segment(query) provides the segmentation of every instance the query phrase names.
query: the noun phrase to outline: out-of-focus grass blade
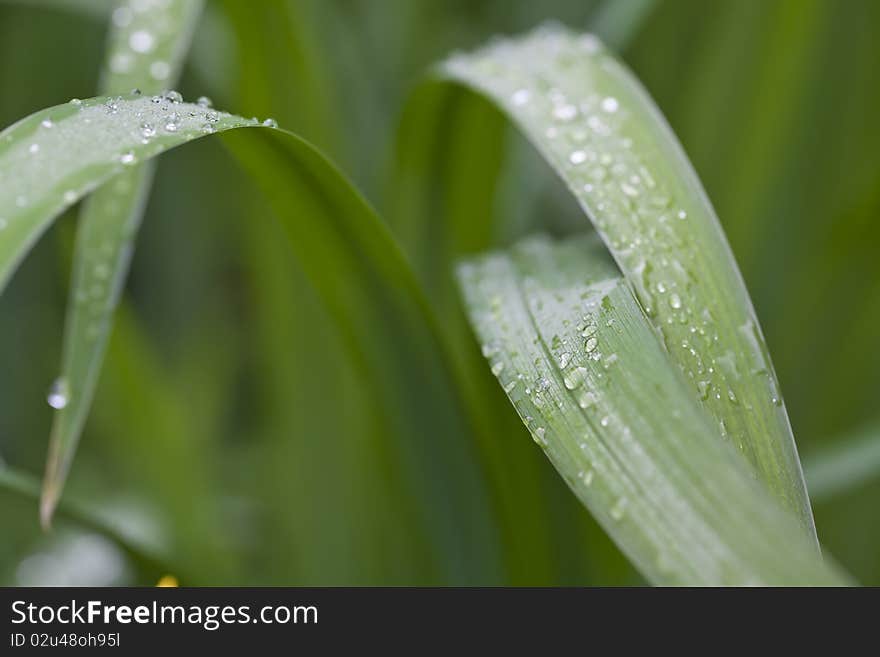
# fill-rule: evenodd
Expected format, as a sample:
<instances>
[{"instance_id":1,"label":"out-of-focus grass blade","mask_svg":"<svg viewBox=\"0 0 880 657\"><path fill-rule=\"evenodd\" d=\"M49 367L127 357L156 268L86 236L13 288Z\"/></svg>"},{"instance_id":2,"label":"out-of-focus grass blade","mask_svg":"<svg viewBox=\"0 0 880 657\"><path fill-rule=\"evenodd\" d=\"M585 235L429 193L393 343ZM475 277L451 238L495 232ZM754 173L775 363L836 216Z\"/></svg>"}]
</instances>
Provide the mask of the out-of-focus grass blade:
<instances>
[{"instance_id":1,"label":"out-of-focus grass blade","mask_svg":"<svg viewBox=\"0 0 880 657\"><path fill-rule=\"evenodd\" d=\"M716 216L688 160L655 105L634 78L592 35L577 35L558 28L542 28L522 38L498 42L472 54L452 57L442 69L445 75L490 98L509 115L564 180L597 229L646 312L670 356L684 374L694 394L716 421L716 432L746 454L770 490L799 516L805 529L815 537L812 515L792 434L766 346L746 290Z\"/></svg>"},{"instance_id":2,"label":"out-of-focus grass blade","mask_svg":"<svg viewBox=\"0 0 880 657\"><path fill-rule=\"evenodd\" d=\"M804 461L804 469L809 490L812 498L816 501L830 498L876 478L880 478L880 426L874 424L814 454L808 455Z\"/></svg>"},{"instance_id":3,"label":"out-of-focus grass blade","mask_svg":"<svg viewBox=\"0 0 880 657\"><path fill-rule=\"evenodd\" d=\"M149 193L154 162L132 167L86 200L81 213L74 258L71 290L65 329L61 372L55 385L75 388L79 393L56 411L51 435L45 477L41 519L44 526L48 526L92 402L115 309L128 272L135 238ZM145 5L134 0L120 3L111 14L112 25L101 85L103 94L128 93L135 89L151 94L161 91L176 80L203 3L199 0L173 0ZM141 126L142 138L147 139L160 127L146 123ZM96 268L93 257L99 251L102 255L102 264ZM106 291L103 296L91 294L98 287Z\"/></svg>"},{"instance_id":4,"label":"out-of-focus grass blade","mask_svg":"<svg viewBox=\"0 0 880 657\"><path fill-rule=\"evenodd\" d=\"M494 254L464 264L459 271L469 313L495 374L533 436L573 490L645 576L658 585L840 584L847 580L833 567L823 562L811 539L804 535L795 516L775 503L751 472L751 467L735 450L715 438L717 429L669 361L631 290L596 239L591 238L553 244L543 239L526 240L507 254Z\"/></svg>"},{"instance_id":5,"label":"out-of-focus grass blade","mask_svg":"<svg viewBox=\"0 0 880 657\"><path fill-rule=\"evenodd\" d=\"M616 50L620 50L628 44L643 25L657 5L656 0L606 0L598 9L590 22L590 30L601 37L604 43Z\"/></svg>"},{"instance_id":6,"label":"out-of-focus grass blade","mask_svg":"<svg viewBox=\"0 0 880 657\"><path fill-rule=\"evenodd\" d=\"M4 222L0 238L0 290L41 233L62 210L119 173L174 146L216 132L231 131L225 138L252 173L292 239L292 248L353 349L359 371L367 374L388 433L400 439L401 469L415 492L434 513L424 520L433 545L443 554L443 580L462 583L481 577L496 582L499 574L492 569L498 538L472 448L466 441L468 432L446 358L424 296L386 227L339 172L308 144L290 133L275 129L253 130L234 138L234 128L259 127L261 123L164 97L149 97L94 98L41 110L0 133L0 212ZM67 385L53 391L53 403L67 405L80 391ZM96 269L107 265L99 249L90 265ZM145 139L142 125L157 125L157 135ZM106 297L105 287L88 290L97 300ZM412 386L413 370L423 373L418 386Z\"/></svg>"},{"instance_id":7,"label":"out-of-focus grass blade","mask_svg":"<svg viewBox=\"0 0 880 657\"><path fill-rule=\"evenodd\" d=\"M104 518L100 512L88 505L76 500L67 500L59 505L59 513L81 527L94 531L111 540L135 562L142 569L152 577L157 577L165 573L178 570L170 567L166 555L156 553L153 547L141 545L136 538L130 536L118 526ZM0 464L0 489L34 501L39 500L41 488L39 480L27 473Z\"/></svg>"}]
</instances>

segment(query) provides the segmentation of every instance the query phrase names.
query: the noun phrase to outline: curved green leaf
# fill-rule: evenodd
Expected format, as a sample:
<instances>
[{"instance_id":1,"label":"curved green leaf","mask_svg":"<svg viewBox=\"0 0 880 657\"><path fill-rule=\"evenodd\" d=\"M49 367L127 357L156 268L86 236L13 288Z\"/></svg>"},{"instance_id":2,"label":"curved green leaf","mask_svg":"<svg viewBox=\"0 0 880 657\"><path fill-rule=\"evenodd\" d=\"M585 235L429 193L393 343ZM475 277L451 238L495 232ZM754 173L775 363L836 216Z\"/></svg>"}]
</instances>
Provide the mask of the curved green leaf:
<instances>
[{"instance_id":1,"label":"curved green leaf","mask_svg":"<svg viewBox=\"0 0 880 657\"><path fill-rule=\"evenodd\" d=\"M168 98L127 97L73 102L38 112L0 133L0 202L5 222L0 238L0 288L55 215L82 196L130 167L175 146L215 132L230 131L224 138L255 178L290 236L294 251L356 354L358 371L366 375L380 414L403 457L399 467L415 495L433 514L419 519L434 551L435 567L442 570L447 581L463 582L498 575L491 569L498 538L476 461L465 439L468 431L431 314L408 265L383 224L339 172L304 141L279 129L239 131L235 128L259 127L261 123ZM107 290L98 286L80 304L101 304ZM417 386L411 385L412 362L424 376ZM60 392L69 404L80 392L70 387ZM155 137L144 137L142 125L158 125ZM99 250L90 264L97 269L107 264Z\"/></svg>"},{"instance_id":2,"label":"curved green leaf","mask_svg":"<svg viewBox=\"0 0 880 657\"><path fill-rule=\"evenodd\" d=\"M668 360L638 302L597 240L578 238L557 245L537 238L516 246L510 255L495 254L461 265L459 272L468 310L495 375L538 443L571 487L627 555L653 583L665 585L768 585L841 584L847 581L834 567L824 562L794 516L774 503L740 454L714 437L717 430Z\"/></svg>"},{"instance_id":3,"label":"curved green leaf","mask_svg":"<svg viewBox=\"0 0 880 657\"><path fill-rule=\"evenodd\" d=\"M714 211L686 157L654 104L631 74L591 35L577 35L558 28L542 28L520 39L500 41L472 54L452 57L441 74L489 98L514 121L565 182L592 221L636 295L669 354L690 384L693 394L716 421L716 434L736 445L754 465L760 477L786 507L798 514L805 529L815 538L812 516L793 437L764 340L744 285Z\"/></svg>"}]
</instances>

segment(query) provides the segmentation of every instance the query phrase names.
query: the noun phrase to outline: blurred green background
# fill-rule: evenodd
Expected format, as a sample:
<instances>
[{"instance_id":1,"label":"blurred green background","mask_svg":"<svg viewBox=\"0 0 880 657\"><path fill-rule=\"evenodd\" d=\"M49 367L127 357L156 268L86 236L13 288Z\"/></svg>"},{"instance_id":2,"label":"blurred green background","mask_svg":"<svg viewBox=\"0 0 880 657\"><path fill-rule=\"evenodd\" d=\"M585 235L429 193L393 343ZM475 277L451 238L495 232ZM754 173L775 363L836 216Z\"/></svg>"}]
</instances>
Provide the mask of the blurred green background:
<instances>
[{"instance_id":1,"label":"blurred green background","mask_svg":"<svg viewBox=\"0 0 880 657\"><path fill-rule=\"evenodd\" d=\"M72 470L67 496L99 509L104 519L159 557L159 565L134 558L101 535L61 516L50 534L39 531L36 501L0 490L0 582L7 584L152 584L166 571L188 584L388 585L431 584L612 585L642 581L558 478L487 373L467 390L484 410L482 433L493 437L473 448L482 497L473 501L473 518L438 518L440 511L419 503L380 422L343 342L253 191L216 139L167 154L160 166L94 408ZM634 17L620 53L648 88L686 148L722 220L756 306L779 376L802 457L808 463L867 428L880 440L880 351L876 350L880 312L880 135L876 119L880 98L880 4L871 0L673 0L620 2ZM271 116L328 152L382 214L393 217L395 135L407 97L429 67L452 51L476 47L494 35L521 32L551 18L581 30L597 25L613 42L618 38L600 3L581 0L340 0L240 2L208 2L180 87L187 99L206 94L221 108L247 116ZM44 395L58 368L75 220L71 211L42 239L0 300L0 457L4 463L41 476L52 417ZM0 2L0 125L5 126L38 109L96 92L111 3L93 0ZM880 585L880 476L813 498L819 537L829 551L864 584ZM498 206L511 217L490 239L497 246L533 230L568 231L576 212L560 186L515 137L510 137L515 183L500 185ZM453 167L479 156L495 136L475 131L471 148ZM458 344L458 359L484 372L475 346ZM440 527L463 552L450 556L435 528Z\"/></svg>"}]
</instances>

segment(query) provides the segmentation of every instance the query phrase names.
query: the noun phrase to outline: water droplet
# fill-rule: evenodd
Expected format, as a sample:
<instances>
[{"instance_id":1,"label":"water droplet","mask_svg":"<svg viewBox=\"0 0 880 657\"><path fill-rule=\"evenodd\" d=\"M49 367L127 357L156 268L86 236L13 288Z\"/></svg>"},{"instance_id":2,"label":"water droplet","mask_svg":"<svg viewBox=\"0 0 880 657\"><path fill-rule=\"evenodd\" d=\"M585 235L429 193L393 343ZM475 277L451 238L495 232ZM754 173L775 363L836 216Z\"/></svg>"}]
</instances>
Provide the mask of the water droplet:
<instances>
[{"instance_id":1,"label":"water droplet","mask_svg":"<svg viewBox=\"0 0 880 657\"><path fill-rule=\"evenodd\" d=\"M210 108L213 104L212 100L206 96L200 96L197 100L197 105L203 108Z\"/></svg>"},{"instance_id":2,"label":"water droplet","mask_svg":"<svg viewBox=\"0 0 880 657\"><path fill-rule=\"evenodd\" d=\"M178 129L178 123L180 119L179 113L174 113L170 114L165 124L164 129L168 132L176 132Z\"/></svg>"},{"instance_id":3,"label":"water droplet","mask_svg":"<svg viewBox=\"0 0 880 657\"><path fill-rule=\"evenodd\" d=\"M157 132L155 126L149 123L145 123L141 125L141 134L144 139L148 140L156 136Z\"/></svg>"},{"instance_id":4,"label":"water droplet","mask_svg":"<svg viewBox=\"0 0 880 657\"><path fill-rule=\"evenodd\" d=\"M520 89L511 94L511 102L515 105L520 106L525 104L529 102L530 98L530 93L528 89Z\"/></svg>"},{"instance_id":5,"label":"water droplet","mask_svg":"<svg viewBox=\"0 0 880 657\"><path fill-rule=\"evenodd\" d=\"M130 94L135 96L139 96L143 93L142 92L139 88L133 88L130 92Z\"/></svg>"},{"instance_id":6,"label":"water droplet","mask_svg":"<svg viewBox=\"0 0 880 657\"><path fill-rule=\"evenodd\" d=\"M262 123L263 127L275 128L279 127L277 121L273 118L267 118Z\"/></svg>"},{"instance_id":7,"label":"water droplet","mask_svg":"<svg viewBox=\"0 0 880 657\"><path fill-rule=\"evenodd\" d=\"M600 425L603 427L608 427L610 423L610 418L607 416L603 416L600 421Z\"/></svg>"},{"instance_id":8,"label":"water droplet","mask_svg":"<svg viewBox=\"0 0 880 657\"><path fill-rule=\"evenodd\" d=\"M165 99L175 104L183 102L183 97L178 91L174 90L168 90L163 93Z\"/></svg>"},{"instance_id":9,"label":"water droplet","mask_svg":"<svg viewBox=\"0 0 880 657\"><path fill-rule=\"evenodd\" d=\"M129 45L134 52L143 53L149 52L154 48L155 42L155 38L148 30L137 30L129 36Z\"/></svg>"},{"instance_id":10,"label":"water droplet","mask_svg":"<svg viewBox=\"0 0 880 657\"><path fill-rule=\"evenodd\" d=\"M576 165L585 162L587 158L585 151L581 150L577 150L572 152L569 156L569 160L571 163Z\"/></svg>"},{"instance_id":11,"label":"water droplet","mask_svg":"<svg viewBox=\"0 0 880 657\"><path fill-rule=\"evenodd\" d=\"M215 123L219 121L219 114L215 111L212 110L205 113L205 120L209 123Z\"/></svg>"},{"instance_id":12,"label":"water droplet","mask_svg":"<svg viewBox=\"0 0 880 657\"><path fill-rule=\"evenodd\" d=\"M534 436L535 440L538 444L545 445L547 444L545 437L545 428L541 427L537 427L534 432Z\"/></svg>"},{"instance_id":13,"label":"water droplet","mask_svg":"<svg viewBox=\"0 0 880 657\"><path fill-rule=\"evenodd\" d=\"M170 74L170 66L167 62L159 60L152 63L150 67L150 73L153 78L160 81L167 79Z\"/></svg>"},{"instance_id":14,"label":"water droplet","mask_svg":"<svg viewBox=\"0 0 880 657\"><path fill-rule=\"evenodd\" d=\"M594 405L597 401L596 395L590 391L585 391L578 397L578 404L580 408L585 410L589 408Z\"/></svg>"},{"instance_id":15,"label":"water droplet","mask_svg":"<svg viewBox=\"0 0 880 657\"><path fill-rule=\"evenodd\" d=\"M601 106L602 110L608 113L613 113L617 111L619 107L619 102L613 97L605 97L601 102Z\"/></svg>"},{"instance_id":16,"label":"water droplet","mask_svg":"<svg viewBox=\"0 0 880 657\"><path fill-rule=\"evenodd\" d=\"M615 503L612 507L610 511L610 515L613 520L618 521L622 520L625 514L627 503L626 498L620 497Z\"/></svg>"},{"instance_id":17,"label":"water droplet","mask_svg":"<svg viewBox=\"0 0 880 657\"><path fill-rule=\"evenodd\" d=\"M735 393L732 389L728 388L728 390L727 395L730 402L737 405L739 404L738 398L736 397Z\"/></svg>"},{"instance_id":18,"label":"water droplet","mask_svg":"<svg viewBox=\"0 0 880 657\"><path fill-rule=\"evenodd\" d=\"M491 368L492 374L496 376L496 377L500 375L504 369L505 365L504 361L497 361Z\"/></svg>"},{"instance_id":19,"label":"water droplet","mask_svg":"<svg viewBox=\"0 0 880 657\"><path fill-rule=\"evenodd\" d=\"M709 381L701 380L697 382L698 392L701 400L705 400L708 398L709 394L710 385Z\"/></svg>"},{"instance_id":20,"label":"water droplet","mask_svg":"<svg viewBox=\"0 0 880 657\"><path fill-rule=\"evenodd\" d=\"M215 128L209 123L205 123L201 125L201 130L203 133L210 134L215 132Z\"/></svg>"},{"instance_id":21,"label":"water droplet","mask_svg":"<svg viewBox=\"0 0 880 657\"><path fill-rule=\"evenodd\" d=\"M52 120L48 118L41 120L41 127L49 129L55 126Z\"/></svg>"},{"instance_id":22,"label":"water droplet","mask_svg":"<svg viewBox=\"0 0 880 657\"><path fill-rule=\"evenodd\" d=\"M620 185L621 189L627 196L634 197L639 195L639 191L633 186L625 182Z\"/></svg>"},{"instance_id":23,"label":"water droplet","mask_svg":"<svg viewBox=\"0 0 880 657\"><path fill-rule=\"evenodd\" d=\"M563 377L563 383L568 390L573 390L579 387L585 381L588 371L585 367L578 366L573 369Z\"/></svg>"},{"instance_id":24,"label":"water droplet","mask_svg":"<svg viewBox=\"0 0 880 657\"><path fill-rule=\"evenodd\" d=\"M73 190L66 190L63 195L63 199L65 203L71 204L77 200L77 193Z\"/></svg>"},{"instance_id":25,"label":"water droplet","mask_svg":"<svg viewBox=\"0 0 880 657\"><path fill-rule=\"evenodd\" d=\"M573 105L569 104L563 104L555 107L553 111L553 117L561 121L570 121L575 118L578 112L577 108Z\"/></svg>"},{"instance_id":26,"label":"water droplet","mask_svg":"<svg viewBox=\"0 0 880 657\"><path fill-rule=\"evenodd\" d=\"M136 162L136 158L133 152L129 151L120 155L119 160L122 164L127 165L131 165Z\"/></svg>"},{"instance_id":27,"label":"water droplet","mask_svg":"<svg viewBox=\"0 0 880 657\"><path fill-rule=\"evenodd\" d=\"M82 100L81 100L77 98L72 98L69 102L70 104L78 106L82 105Z\"/></svg>"},{"instance_id":28,"label":"water droplet","mask_svg":"<svg viewBox=\"0 0 880 657\"><path fill-rule=\"evenodd\" d=\"M509 381L503 388L506 394L510 394L515 388L518 382L516 379Z\"/></svg>"},{"instance_id":29,"label":"water droplet","mask_svg":"<svg viewBox=\"0 0 880 657\"><path fill-rule=\"evenodd\" d=\"M671 293L669 300L669 304L672 309L680 309L682 306L682 302L680 296L675 293Z\"/></svg>"},{"instance_id":30,"label":"water droplet","mask_svg":"<svg viewBox=\"0 0 880 657\"><path fill-rule=\"evenodd\" d=\"M591 352L595 350L597 346L598 342L596 337L589 337L586 341L584 345L587 352Z\"/></svg>"},{"instance_id":31,"label":"water droplet","mask_svg":"<svg viewBox=\"0 0 880 657\"><path fill-rule=\"evenodd\" d=\"M57 378L52 384L47 395L47 403L53 408L59 410L65 408L69 402L69 395L68 384L64 378Z\"/></svg>"},{"instance_id":32,"label":"water droplet","mask_svg":"<svg viewBox=\"0 0 880 657\"><path fill-rule=\"evenodd\" d=\"M35 143L34 143L30 145L28 150L30 154L35 154L39 152L40 148L39 144Z\"/></svg>"},{"instance_id":33,"label":"water droplet","mask_svg":"<svg viewBox=\"0 0 880 657\"><path fill-rule=\"evenodd\" d=\"M582 480L583 484L587 487L591 486L592 482L593 482L594 474L592 470L587 470L585 471L581 471L578 476Z\"/></svg>"},{"instance_id":34,"label":"water droplet","mask_svg":"<svg viewBox=\"0 0 880 657\"><path fill-rule=\"evenodd\" d=\"M559 358L559 367L564 370L568 365L570 361L570 354L567 352L563 352Z\"/></svg>"},{"instance_id":35,"label":"water droplet","mask_svg":"<svg viewBox=\"0 0 880 657\"><path fill-rule=\"evenodd\" d=\"M677 217L681 220L683 220L687 218L687 214L684 210L680 210L677 214Z\"/></svg>"},{"instance_id":36,"label":"water droplet","mask_svg":"<svg viewBox=\"0 0 880 657\"><path fill-rule=\"evenodd\" d=\"M151 97L151 102L155 104L159 104L163 102L163 97L160 95L155 95Z\"/></svg>"}]
</instances>

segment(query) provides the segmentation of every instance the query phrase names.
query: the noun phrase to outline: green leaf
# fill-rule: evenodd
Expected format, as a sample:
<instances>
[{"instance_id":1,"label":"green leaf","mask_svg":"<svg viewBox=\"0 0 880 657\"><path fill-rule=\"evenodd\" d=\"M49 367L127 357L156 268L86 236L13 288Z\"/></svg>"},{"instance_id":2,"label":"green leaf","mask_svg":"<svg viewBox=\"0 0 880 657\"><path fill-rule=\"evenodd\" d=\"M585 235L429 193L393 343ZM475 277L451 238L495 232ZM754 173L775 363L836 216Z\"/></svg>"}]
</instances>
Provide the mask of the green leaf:
<instances>
[{"instance_id":1,"label":"green leaf","mask_svg":"<svg viewBox=\"0 0 880 657\"><path fill-rule=\"evenodd\" d=\"M50 440L40 521L48 526L87 417L105 353L113 315L126 279L137 233L149 193L153 172L153 163L133 167L89 197L83 207L78 228L71 289L65 330L61 371L56 385L76 388L80 393L56 412ZM199 1L176 0L139 7L131 0L119 4L112 16L113 23L101 86L104 94L127 93L136 88L152 95L176 81L203 3ZM78 299L89 297L99 287L107 291L99 303L79 303ZM143 138L160 127L145 123L141 128ZM97 252L102 253L102 263L97 267L93 261Z\"/></svg>"},{"instance_id":2,"label":"green leaf","mask_svg":"<svg viewBox=\"0 0 880 657\"><path fill-rule=\"evenodd\" d=\"M81 527L97 532L113 542L154 579L170 572L180 572L170 566L168 555L157 551L155 547L145 544L135 536L130 535L124 528L104 517L99 510L78 500L66 500L58 506L60 514ZM0 463L0 491L6 491L26 499L37 501L40 497L40 482L28 473L17 470Z\"/></svg>"},{"instance_id":3,"label":"green leaf","mask_svg":"<svg viewBox=\"0 0 880 657\"><path fill-rule=\"evenodd\" d=\"M868 482L880 478L880 427L875 424L864 427L816 453L808 455L804 460L804 469L811 496L815 501L823 501L854 489Z\"/></svg>"},{"instance_id":4,"label":"green leaf","mask_svg":"<svg viewBox=\"0 0 880 657\"><path fill-rule=\"evenodd\" d=\"M714 419L717 434L736 446L753 464L760 478L784 505L798 515L804 528L815 538L815 531L797 452L773 368L747 292L717 218L687 158L653 102L630 73L591 35L577 35L558 28L542 28L520 39L500 41L473 54L455 56L444 65L443 75L490 99L511 118L564 181L594 225L644 309L670 357L684 375L693 395Z\"/></svg>"},{"instance_id":5,"label":"green leaf","mask_svg":"<svg viewBox=\"0 0 880 657\"><path fill-rule=\"evenodd\" d=\"M841 584L847 581L833 565L825 563L793 515L774 503L740 454L717 438L717 430L677 371L671 367L651 325L629 287L593 236L554 244L543 238L518 244L510 254L493 254L461 265L459 272L468 310L493 371L535 439L576 494L644 575L657 585L768 585Z\"/></svg>"},{"instance_id":6,"label":"green leaf","mask_svg":"<svg viewBox=\"0 0 880 657\"><path fill-rule=\"evenodd\" d=\"M441 581L466 582L481 577L493 581L499 576L493 569L499 541L477 461L466 439L469 432L432 315L409 267L384 225L340 173L306 142L279 129L234 130L262 125L258 122L166 98L128 97L80 101L42 110L0 133L0 209L5 223L0 238L0 290L37 238L63 209L120 173L172 147L215 132L230 131L222 137L247 168L290 237L294 254L330 311L356 358L353 366L373 396L377 416L396 442L397 468L419 502L434 512L418 519L432 549L433 568L442 573ZM100 285L79 303L101 307L109 290ZM55 401L71 403L81 391L68 385ZM144 139L142 125L157 125L157 136ZM90 265L96 269L106 264L99 250ZM413 362L423 377L416 386L412 384Z\"/></svg>"}]
</instances>

